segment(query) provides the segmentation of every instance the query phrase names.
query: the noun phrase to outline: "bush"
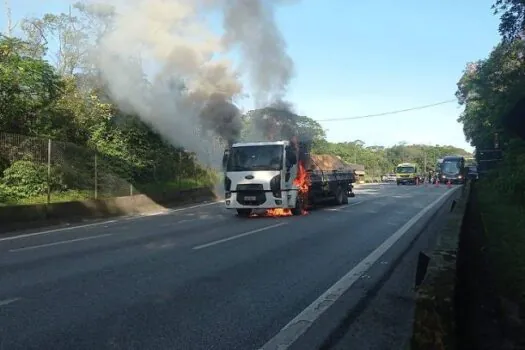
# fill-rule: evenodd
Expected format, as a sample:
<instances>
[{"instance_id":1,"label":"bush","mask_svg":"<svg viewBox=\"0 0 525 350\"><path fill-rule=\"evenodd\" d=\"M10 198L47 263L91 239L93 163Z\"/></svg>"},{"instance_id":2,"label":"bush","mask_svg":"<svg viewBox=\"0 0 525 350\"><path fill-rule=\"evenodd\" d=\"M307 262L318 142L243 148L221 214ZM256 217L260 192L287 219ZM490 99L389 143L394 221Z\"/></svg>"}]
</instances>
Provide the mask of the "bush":
<instances>
[{"instance_id":1,"label":"bush","mask_svg":"<svg viewBox=\"0 0 525 350\"><path fill-rule=\"evenodd\" d=\"M48 188L48 173L47 166L29 161L22 160L14 162L11 166L4 170L2 180L2 192L6 198L18 199L41 195L46 193ZM52 168L51 171L50 185L52 191L60 190L64 189L59 171Z\"/></svg>"},{"instance_id":2,"label":"bush","mask_svg":"<svg viewBox=\"0 0 525 350\"><path fill-rule=\"evenodd\" d=\"M10 198L8 189L2 184L0 182L0 203L7 203L11 202L12 198Z\"/></svg>"},{"instance_id":3,"label":"bush","mask_svg":"<svg viewBox=\"0 0 525 350\"><path fill-rule=\"evenodd\" d=\"M506 198L510 204L525 206L525 142L520 140L514 140L506 151L502 162L498 168L491 171L488 176L487 182L493 185L494 190L499 194Z\"/></svg>"}]
</instances>

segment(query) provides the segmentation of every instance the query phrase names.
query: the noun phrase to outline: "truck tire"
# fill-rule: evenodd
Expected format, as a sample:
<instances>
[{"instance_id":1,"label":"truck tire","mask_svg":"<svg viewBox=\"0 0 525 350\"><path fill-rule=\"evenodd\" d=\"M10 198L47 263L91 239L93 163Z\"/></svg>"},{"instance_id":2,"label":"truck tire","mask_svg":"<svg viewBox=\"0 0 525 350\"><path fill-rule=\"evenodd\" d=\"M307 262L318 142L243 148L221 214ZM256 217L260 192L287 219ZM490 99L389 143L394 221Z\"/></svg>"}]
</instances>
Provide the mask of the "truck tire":
<instances>
[{"instance_id":1,"label":"truck tire","mask_svg":"<svg viewBox=\"0 0 525 350\"><path fill-rule=\"evenodd\" d=\"M343 199L342 204L344 205L349 204L349 196L347 191L342 191L343 193Z\"/></svg>"},{"instance_id":2,"label":"truck tire","mask_svg":"<svg viewBox=\"0 0 525 350\"><path fill-rule=\"evenodd\" d=\"M335 197L334 201L336 205L342 205L344 201L344 192L340 186L338 186L335 193Z\"/></svg>"},{"instance_id":3,"label":"truck tire","mask_svg":"<svg viewBox=\"0 0 525 350\"><path fill-rule=\"evenodd\" d=\"M251 209L237 209L237 211L238 217L247 218L251 215L252 211Z\"/></svg>"},{"instance_id":4,"label":"truck tire","mask_svg":"<svg viewBox=\"0 0 525 350\"><path fill-rule=\"evenodd\" d=\"M296 203L294 208L291 209L291 212L293 216L300 216L303 214L304 206L304 201L300 198L299 194L296 199Z\"/></svg>"}]
</instances>

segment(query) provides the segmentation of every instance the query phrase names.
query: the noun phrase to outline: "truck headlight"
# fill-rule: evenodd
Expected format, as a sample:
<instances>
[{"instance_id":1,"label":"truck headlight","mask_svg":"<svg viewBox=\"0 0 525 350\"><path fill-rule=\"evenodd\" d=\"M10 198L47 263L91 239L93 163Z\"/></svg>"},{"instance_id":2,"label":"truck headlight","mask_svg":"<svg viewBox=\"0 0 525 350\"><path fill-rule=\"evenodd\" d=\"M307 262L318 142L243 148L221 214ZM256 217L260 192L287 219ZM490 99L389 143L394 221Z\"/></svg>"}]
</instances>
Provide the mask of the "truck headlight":
<instances>
[{"instance_id":1,"label":"truck headlight","mask_svg":"<svg viewBox=\"0 0 525 350\"><path fill-rule=\"evenodd\" d=\"M277 175L271 179L270 184L270 190L271 190L274 197L281 198L281 175Z\"/></svg>"}]
</instances>

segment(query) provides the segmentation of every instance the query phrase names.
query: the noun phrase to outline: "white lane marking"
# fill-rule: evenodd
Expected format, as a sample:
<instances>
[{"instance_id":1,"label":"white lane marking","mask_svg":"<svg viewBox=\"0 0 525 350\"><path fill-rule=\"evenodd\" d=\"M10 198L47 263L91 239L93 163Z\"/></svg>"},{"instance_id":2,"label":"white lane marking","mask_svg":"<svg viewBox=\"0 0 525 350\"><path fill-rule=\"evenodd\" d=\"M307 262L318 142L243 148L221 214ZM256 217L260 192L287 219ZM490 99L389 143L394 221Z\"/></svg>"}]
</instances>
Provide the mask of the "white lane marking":
<instances>
[{"instance_id":1,"label":"white lane marking","mask_svg":"<svg viewBox=\"0 0 525 350\"><path fill-rule=\"evenodd\" d=\"M188 207L173 209L166 212L162 212L153 214L137 216L128 217L119 219L93 223L82 225L70 226L61 228L53 229L31 233L16 235L18 236L12 236L0 238L0 242L14 240L36 236L67 231L76 229L93 227L98 226L114 223L138 219L148 217L160 215L166 213L166 214L192 209L208 206L214 205L224 202L219 200L219 202L215 202L200 204Z\"/></svg>"},{"instance_id":2,"label":"white lane marking","mask_svg":"<svg viewBox=\"0 0 525 350\"><path fill-rule=\"evenodd\" d=\"M414 216L363 260L332 286L284 327L259 350L267 350L274 349L282 350L289 349L297 339L307 331L318 318L342 296L356 282L360 279L371 266L375 263L404 235L429 211L438 205L443 199L451 194L454 190L449 190L443 194L437 199Z\"/></svg>"},{"instance_id":3,"label":"white lane marking","mask_svg":"<svg viewBox=\"0 0 525 350\"><path fill-rule=\"evenodd\" d=\"M84 228L103 225L117 222L117 220L112 220L110 221L106 221L98 223L87 224L83 225L73 226L62 228L43 231L32 233L25 234L14 236L0 238L0 242L2 241L6 241L15 240L23 238L27 238L35 236L44 235L52 233L66 231L75 229Z\"/></svg>"},{"instance_id":4,"label":"white lane marking","mask_svg":"<svg viewBox=\"0 0 525 350\"><path fill-rule=\"evenodd\" d=\"M9 250L9 252L17 252L22 251L31 250L48 247L53 246L66 244L83 241L99 238L106 237L114 235L110 233L106 234L104 234L86 237L56 242L39 245L25 247L21 248L17 248Z\"/></svg>"},{"instance_id":5,"label":"white lane marking","mask_svg":"<svg viewBox=\"0 0 525 350\"><path fill-rule=\"evenodd\" d=\"M345 208L354 206L366 202L364 201L360 201L358 202L357 202L342 206L338 208L328 208L322 210L324 211L328 211L343 212Z\"/></svg>"},{"instance_id":6,"label":"white lane marking","mask_svg":"<svg viewBox=\"0 0 525 350\"><path fill-rule=\"evenodd\" d=\"M243 233L233 236L215 241L205 244L193 247L192 249L194 250L198 250L212 246L213 246L226 242L240 238L260 232L281 226L285 225L286 223L282 222L284 223L279 223L277 224L264 227Z\"/></svg>"},{"instance_id":7,"label":"white lane marking","mask_svg":"<svg viewBox=\"0 0 525 350\"><path fill-rule=\"evenodd\" d=\"M0 300L0 307L5 306L12 303L17 301L21 299L19 298L10 298L12 299Z\"/></svg>"},{"instance_id":8,"label":"white lane marking","mask_svg":"<svg viewBox=\"0 0 525 350\"><path fill-rule=\"evenodd\" d=\"M168 213L171 213L183 211L185 210L199 208L214 205L221 204L219 203L224 203L224 200L220 200L220 201L213 202L201 204L194 205L192 206L174 209L170 209L169 208Z\"/></svg>"}]
</instances>

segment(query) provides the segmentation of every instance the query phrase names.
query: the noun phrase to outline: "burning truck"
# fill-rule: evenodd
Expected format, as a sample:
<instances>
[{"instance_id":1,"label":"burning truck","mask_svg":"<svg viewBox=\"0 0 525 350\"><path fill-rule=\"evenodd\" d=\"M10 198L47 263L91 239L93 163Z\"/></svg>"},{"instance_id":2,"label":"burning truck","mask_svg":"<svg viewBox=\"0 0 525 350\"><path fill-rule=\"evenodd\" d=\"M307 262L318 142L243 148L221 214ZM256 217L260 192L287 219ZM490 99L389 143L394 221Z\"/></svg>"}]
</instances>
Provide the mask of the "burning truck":
<instances>
[{"instance_id":1,"label":"burning truck","mask_svg":"<svg viewBox=\"0 0 525 350\"><path fill-rule=\"evenodd\" d=\"M249 217L258 212L264 212L264 216L280 216L305 215L310 206L329 201L337 205L348 204L348 197L354 197L353 184L356 178L354 171L337 158L330 155L316 155L310 153L309 143L299 142L296 137L290 140L259 142L247 142L235 143L226 149L223 159L225 201L226 208L236 210L240 217Z\"/></svg>"}]
</instances>

